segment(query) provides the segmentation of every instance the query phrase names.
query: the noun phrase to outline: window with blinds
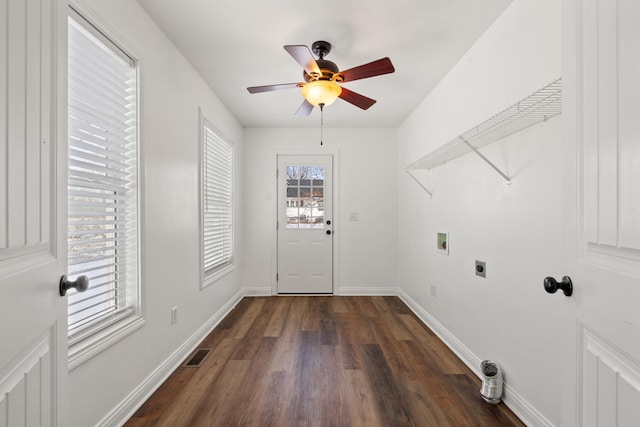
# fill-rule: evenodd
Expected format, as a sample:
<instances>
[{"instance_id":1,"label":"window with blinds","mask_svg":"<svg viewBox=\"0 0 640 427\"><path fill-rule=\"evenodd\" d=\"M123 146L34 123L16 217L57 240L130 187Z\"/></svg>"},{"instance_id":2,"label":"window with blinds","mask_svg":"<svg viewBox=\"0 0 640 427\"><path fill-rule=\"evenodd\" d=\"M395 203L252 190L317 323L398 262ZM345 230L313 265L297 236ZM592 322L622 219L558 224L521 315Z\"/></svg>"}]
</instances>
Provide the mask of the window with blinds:
<instances>
[{"instance_id":1,"label":"window with blinds","mask_svg":"<svg viewBox=\"0 0 640 427\"><path fill-rule=\"evenodd\" d=\"M232 265L233 249L232 221L233 217L232 206L232 182L233 146L217 134L210 124L203 120L203 163L202 167L203 215L203 269L205 282L216 273Z\"/></svg>"},{"instance_id":2,"label":"window with blinds","mask_svg":"<svg viewBox=\"0 0 640 427\"><path fill-rule=\"evenodd\" d=\"M72 9L68 23L68 274L72 280L81 275L88 275L90 286L83 294L73 290L68 293L68 328L70 345L139 312L138 262L137 99L137 66L134 60Z\"/></svg>"}]
</instances>

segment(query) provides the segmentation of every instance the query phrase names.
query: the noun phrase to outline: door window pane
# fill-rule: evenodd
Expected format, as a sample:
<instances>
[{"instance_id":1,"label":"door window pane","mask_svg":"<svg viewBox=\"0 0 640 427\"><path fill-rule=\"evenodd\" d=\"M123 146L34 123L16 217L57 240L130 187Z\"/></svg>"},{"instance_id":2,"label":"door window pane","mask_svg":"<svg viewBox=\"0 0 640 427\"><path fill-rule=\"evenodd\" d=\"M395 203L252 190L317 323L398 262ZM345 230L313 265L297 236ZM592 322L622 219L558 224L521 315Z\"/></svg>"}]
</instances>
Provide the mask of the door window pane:
<instances>
[{"instance_id":1,"label":"door window pane","mask_svg":"<svg viewBox=\"0 0 640 427\"><path fill-rule=\"evenodd\" d=\"M324 229L324 188L325 170L324 166L287 166L286 213L286 229Z\"/></svg>"}]
</instances>

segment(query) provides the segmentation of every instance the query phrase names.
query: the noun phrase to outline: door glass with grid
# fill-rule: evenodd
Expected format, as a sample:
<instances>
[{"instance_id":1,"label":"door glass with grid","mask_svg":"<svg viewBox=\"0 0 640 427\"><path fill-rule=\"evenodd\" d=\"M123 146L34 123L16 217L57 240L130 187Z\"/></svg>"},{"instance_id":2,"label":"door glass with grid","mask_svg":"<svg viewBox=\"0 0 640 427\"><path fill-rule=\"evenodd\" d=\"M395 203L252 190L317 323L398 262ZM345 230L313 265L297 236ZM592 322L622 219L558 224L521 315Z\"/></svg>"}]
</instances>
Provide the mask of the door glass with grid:
<instances>
[{"instance_id":1,"label":"door glass with grid","mask_svg":"<svg viewBox=\"0 0 640 427\"><path fill-rule=\"evenodd\" d=\"M324 218L325 170L325 165L305 166L288 165L286 169L287 178L286 201L286 229L325 229Z\"/></svg>"}]
</instances>

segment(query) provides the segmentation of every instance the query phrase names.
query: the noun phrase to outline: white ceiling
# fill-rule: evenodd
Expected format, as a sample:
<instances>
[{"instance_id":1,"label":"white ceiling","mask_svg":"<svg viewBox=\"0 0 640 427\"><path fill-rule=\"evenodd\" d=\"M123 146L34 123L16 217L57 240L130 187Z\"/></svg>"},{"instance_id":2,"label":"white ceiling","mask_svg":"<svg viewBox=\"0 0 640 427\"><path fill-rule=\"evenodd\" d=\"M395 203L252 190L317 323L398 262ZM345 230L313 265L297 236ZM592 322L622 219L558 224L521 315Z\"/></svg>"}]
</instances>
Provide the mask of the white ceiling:
<instances>
[{"instance_id":1,"label":"white ceiling","mask_svg":"<svg viewBox=\"0 0 640 427\"><path fill-rule=\"evenodd\" d=\"M309 46L316 40L327 40L334 46L326 59L333 61L343 70L389 56L395 67L396 73L345 83L345 87L379 101L368 110L364 111L339 99L325 109L324 122L327 127L397 127L413 110L509 4L513 0L327 0L315 2L305 2L298 0L138 0L244 127L317 127L320 119L317 107L309 117L295 117L295 112L303 99L298 88L250 95L245 87L303 81L301 67L282 47L287 44L303 44Z\"/></svg>"}]
</instances>

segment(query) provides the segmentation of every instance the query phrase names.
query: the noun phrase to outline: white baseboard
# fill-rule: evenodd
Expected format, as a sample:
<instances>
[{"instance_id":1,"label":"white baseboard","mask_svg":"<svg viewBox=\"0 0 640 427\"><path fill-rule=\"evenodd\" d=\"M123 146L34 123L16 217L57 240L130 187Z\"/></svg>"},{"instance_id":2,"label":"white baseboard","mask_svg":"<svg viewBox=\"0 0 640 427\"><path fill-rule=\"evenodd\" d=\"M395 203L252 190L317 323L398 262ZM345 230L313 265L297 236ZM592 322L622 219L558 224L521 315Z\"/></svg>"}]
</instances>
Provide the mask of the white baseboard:
<instances>
[{"instance_id":1,"label":"white baseboard","mask_svg":"<svg viewBox=\"0 0 640 427\"><path fill-rule=\"evenodd\" d=\"M506 406L510 408L514 414L520 418L527 426L544 427L554 427L556 426L520 395L517 391L505 384L503 400Z\"/></svg>"},{"instance_id":2,"label":"white baseboard","mask_svg":"<svg viewBox=\"0 0 640 427\"><path fill-rule=\"evenodd\" d=\"M439 337L458 357L458 358L470 368L478 378L482 379L480 365L482 360L469 349L439 322L406 293L399 289L397 294L402 301L412 310L415 315ZM504 387L503 401L507 407L528 426L533 427L553 427L554 425L542 414L538 411L530 404L515 390L505 382Z\"/></svg>"},{"instance_id":3,"label":"white baseboard","mask_svg":"<svg viewBox=\"0 0 640 427\"><path fill-rule=\"evenodd\" d=\"M480 363L483 361L472 352L460 341L452 334L439 322L426 311L414 300L410 297L404 291L400 290L398 294L399 298L413 311L415 315L437 335L474 373L477 377L481 378Z\"/></svg>"},{"instance_id":4,"label":"white baseboard","mask_svg":"<svg viewBox=\"0 0 640 427\"><path fill-rule=\"evenodd\" d=\"M272 295L272 291L271 287L245 287L244 289L243 287L244 296L250 297L263 296L270 296Z\"/></svg>"},{"instance_id":5,"label":"white baseboard","mask_svg":"<svg viewBox=\"0 0 640 427\"><path fill-rule=\"evenodd\" d=\"M397 287L340 287L334 295L347 296L396 296L398 291ZM261 296L272 296L272 291L271 287L243 287L244 296L250 297ZM304 295L311 295L309 294L301 294Z\"/></svg>"},{"instance_id":6,"label":"white baseboard","mask_svg":"<svg viewBox=\"0 0 640 427\"><path fill-rule=\"evenodd\" d=\"M394 287L341 287L336 294L342 296L398 296L398 288Z\"/></svg>"},{"instance_id":7,"label":"white baseboard","mask_svg":"<svg viewBox=\"0 0 640 427\"><path fill-rule=\"evenodd\" d=\"M98 427L106 427L119 426L123 425L166 380L185 359L199 344L237 304L245 296L244 289L238 292L226 303L160 365L135 389L118 405L97 424Z\"/></svg>"}]
</instances>

